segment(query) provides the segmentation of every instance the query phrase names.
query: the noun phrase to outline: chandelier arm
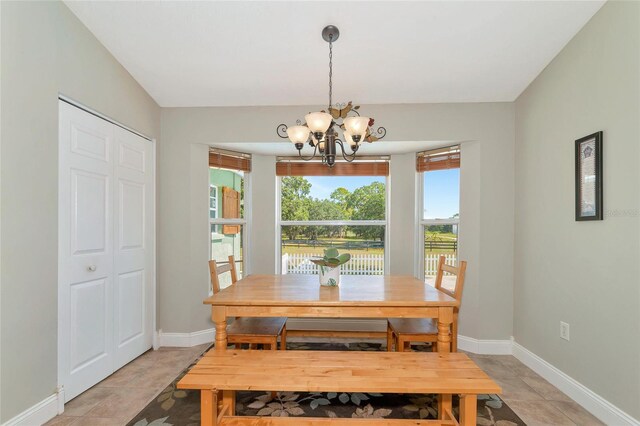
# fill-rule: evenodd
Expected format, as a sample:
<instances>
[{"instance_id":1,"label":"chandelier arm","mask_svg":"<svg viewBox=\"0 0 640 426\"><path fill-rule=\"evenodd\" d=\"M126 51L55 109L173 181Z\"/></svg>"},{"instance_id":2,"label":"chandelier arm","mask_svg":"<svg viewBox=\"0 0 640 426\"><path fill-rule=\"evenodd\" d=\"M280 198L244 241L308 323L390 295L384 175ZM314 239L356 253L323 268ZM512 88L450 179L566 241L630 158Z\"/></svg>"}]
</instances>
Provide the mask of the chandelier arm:
<instances>
[{"instance_id":1,"label":"chandelier arm","mask_svg":"<svg viewBox=\"0 0 640 426\"><path fill-rule=\"evenodd\" d=\"M300 159L301 159L304 161L309 161L315 158L318 149L318 145L317 143L314 147L314 153L309 157L303 157L301 153L301 150L298 151Z\"/></svg>"},{"instance_id":2,"label":"chandelier arm","mask_svg":"<svg viewBox=\"0 0 640 426\"><path fill-rule=\"evenodd\" d=\"M378 127L376 131L374 132L378 134L378 140L383 139L386 135L386 128L384 127Z\"/></svg>"},{"instance_id":3,"label":"chandelier arm","mask_svg":"<svg viewBox=\"0 0 640 426\"><path fill-rule=\"evenodd\" d=\"M287 132L288 126L285 124L283 123L277 126L277 135L282 138L285 139L289 138L288 137Z\"/></svg>"},{"instance_id":4,"label":"chandelier arm","mask_svg":"<svg viewBox=\"0 0 640 426\"><path fill-rule=\"evenodd\" d=\"M356 154L354 151L351 155L346 154L343 142L339 139L334 140L340 145L341 149L341 153L344 160L348 162L352 162L355 160Z\"/></svg>"}]
</instances>

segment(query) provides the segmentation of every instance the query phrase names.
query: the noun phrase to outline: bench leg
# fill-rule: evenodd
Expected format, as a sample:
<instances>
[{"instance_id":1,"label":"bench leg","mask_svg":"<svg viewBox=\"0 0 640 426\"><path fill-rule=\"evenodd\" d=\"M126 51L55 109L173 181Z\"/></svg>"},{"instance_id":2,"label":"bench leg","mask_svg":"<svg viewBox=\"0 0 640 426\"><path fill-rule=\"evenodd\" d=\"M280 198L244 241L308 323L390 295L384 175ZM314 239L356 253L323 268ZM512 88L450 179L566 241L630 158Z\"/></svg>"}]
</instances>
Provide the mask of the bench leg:
<instances>
[{"instance_id":1,"label":"bench leg","mask_svg":"<svg viewBox=\"0 0 640 426\"><path fill-rule=\"evenodd\" d=\"M461 426L476 426L477 406L477 395L461 395L460 400L459 422Z\"/></svg>"},{"instance_id":2,"label":"bench leg","mask_svg":"<svg viewBox=\"0 0 640 426\"><path fill-rule=\"evenodd\" d=\"M218 402L217 391L215 390L201 390L201 426L212 426L217 425Z\"/></svg>"},{"instance_id":3,"label":"bench leg","mask_svg":"<svg viewBox=\"0 0 640 426\"><path fill-rule=\"evenodd\" d=\"M387 327L387 351L390 352L393 350L393 332L388 322Z\"/></svg>"},{"instance_id":4,"label":"bench leg","mask_svg":"<svg viewBox=\"0 0 640 426\"><path fill-rule=\"evenodd\" d=\"M452 410L452 394L439 394L438 397L438 419L443 420L447 419L446 413L448 409L450 413Z\"/></svg>"}]
</instances>

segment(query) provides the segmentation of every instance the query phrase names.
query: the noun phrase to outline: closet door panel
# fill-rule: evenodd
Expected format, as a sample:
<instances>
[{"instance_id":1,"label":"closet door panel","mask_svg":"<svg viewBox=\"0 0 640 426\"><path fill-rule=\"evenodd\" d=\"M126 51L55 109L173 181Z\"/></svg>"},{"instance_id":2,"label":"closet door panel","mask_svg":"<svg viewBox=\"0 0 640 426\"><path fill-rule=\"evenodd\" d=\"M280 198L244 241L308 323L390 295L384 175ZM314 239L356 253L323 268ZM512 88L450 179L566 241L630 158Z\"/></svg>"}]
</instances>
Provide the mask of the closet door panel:
<instances>
[{"instance_id":1,"label":"closet door panel","mask_svg":"<svg viewBox=\"0 0 640 426\"><path fill-rule=\"evenodd\" d=\"M150 348L152 344L153 242L153 181L152 146L151 142L123 129L115 128L115 143L118 161L115 168L115 179L117 183L115 206L115 242L115 267L116 271L115 294L115 336L116 368L124 365Z\"/></svg>"},{"instance_id":2,"label":"closet door panel","mask_svg":"<svg viewBox=\"0 0 640 426\"><path fill-rule=\"evenodd\" d=\"M111 374L114 367L113 330L113 200L113 125L66 103L60 103L59 236L59 358L59 381L65 386L65 398L69 400Z\"/></svg>"}]
</instances>

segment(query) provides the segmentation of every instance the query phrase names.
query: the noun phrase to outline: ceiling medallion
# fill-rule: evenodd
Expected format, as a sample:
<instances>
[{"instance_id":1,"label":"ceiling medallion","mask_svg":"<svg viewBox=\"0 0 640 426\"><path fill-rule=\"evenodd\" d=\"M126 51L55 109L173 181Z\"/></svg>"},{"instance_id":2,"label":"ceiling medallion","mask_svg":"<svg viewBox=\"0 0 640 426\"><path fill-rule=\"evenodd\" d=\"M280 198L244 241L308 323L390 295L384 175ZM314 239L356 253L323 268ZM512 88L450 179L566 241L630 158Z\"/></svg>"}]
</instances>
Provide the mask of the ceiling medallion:
<instances>
[{"instance_id":1,"label":"ceiling medallion","mask_svg":"<svg viewBox=\"0 0 640 426\"><path fill-rule=\"evenodd\" d=\"M288 138L295 146L301 159L307 161L315 159L317 155L321 156L322 162L331 167L335 164L338 144L340 146L341 154L345 161L350 162L355 160L357 151L362 143L366 142L370 143L384 138L387 130L383 127L374 128L375 119L359 115L359 105L353 105L351 101L346 104L332 104L332 45L338 38L340 33L337 27L330 25L323 29L322 34L323 39L329 43L329 104L328 111L311 112L305 116L305 124L298 120L297 125L289 127L285 124L277 125L277 134L282 138ZM302 150L306 142L314 149L313 155L306 157L302 156ZM339 134L336 128L341 129L344 137L344 141L338 138ZM351 152L347 154L345 147L345 141L350 147Z\"/></svg>"}]
</instances>

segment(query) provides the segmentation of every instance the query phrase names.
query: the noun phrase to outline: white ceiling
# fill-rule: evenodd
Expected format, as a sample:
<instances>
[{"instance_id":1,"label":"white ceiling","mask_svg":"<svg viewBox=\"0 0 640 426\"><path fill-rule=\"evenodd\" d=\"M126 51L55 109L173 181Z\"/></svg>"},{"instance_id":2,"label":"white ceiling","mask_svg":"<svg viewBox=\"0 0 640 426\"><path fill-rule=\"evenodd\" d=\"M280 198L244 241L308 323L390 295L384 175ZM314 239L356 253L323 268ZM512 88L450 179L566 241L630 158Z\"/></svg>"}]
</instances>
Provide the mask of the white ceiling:
<instances>
[{"instance_id":1,"label":"white ceiling","mask_svg":"<svg viewBox=\"0 0 640 426\"><path fill-rule=\"evenodd\" d=\"M442 1L420 2L230 2L138 1L124 2L66 1L67 5L161 106L317 105L328 102L328 45L321 38L321 29L328 24L336 24L342 32L334 47L334 100L341 102L351 100L358 104L513 101L605 2L601 1L540 1L464 2Z\"/></svg>"},{"instance_id":2,"label":"white ceiling","mask_svg":"<svg viewBox=\"0 0 640 426\"><path fill-rule=\"evenodd\" d=\"M448 146L456 144L458 142L446 141L403 141L399 142L389 141L377 141L373 144L364 143L358 152L358 156L373 156L399 154L419 152L425 150ZM217 143L212 147L240 152L265 155L286 156L297 156L297 151L291 142L258 143ZM313 154L313 148L306 144L301 154L308 156ZM352 152L347 148L347 153ZM342 152L338 147L338 153Z\"/></svg>"}]
</instances>

